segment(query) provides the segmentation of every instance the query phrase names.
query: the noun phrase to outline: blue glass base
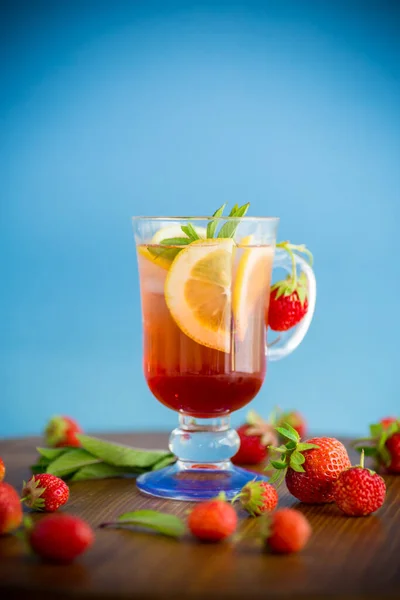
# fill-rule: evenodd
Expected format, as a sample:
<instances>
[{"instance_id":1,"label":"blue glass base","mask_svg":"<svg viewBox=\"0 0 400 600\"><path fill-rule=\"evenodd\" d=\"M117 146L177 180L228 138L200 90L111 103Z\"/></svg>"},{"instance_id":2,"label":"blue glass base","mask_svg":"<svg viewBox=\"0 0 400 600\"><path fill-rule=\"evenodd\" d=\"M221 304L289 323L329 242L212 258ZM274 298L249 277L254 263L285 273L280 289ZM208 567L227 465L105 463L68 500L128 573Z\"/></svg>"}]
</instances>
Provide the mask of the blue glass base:
<instances>
[{"instance_id":1,"label":"blue glass base","mask_svg":"<svg viewBox=\"0 0 400 600\"><path fill-rule=\"evenodd\" d=\"M226 494L227 499L232 499L247 482L255 480L260 481L267 481L269 477L234 466L230 461L217 464L201 465L177 461L175 464L159 470L146 473L139 476L136 481L139 489L143 493L157 497L188 501L200 501L215 498L221 491Z\"/></svg>"}]
</instances>

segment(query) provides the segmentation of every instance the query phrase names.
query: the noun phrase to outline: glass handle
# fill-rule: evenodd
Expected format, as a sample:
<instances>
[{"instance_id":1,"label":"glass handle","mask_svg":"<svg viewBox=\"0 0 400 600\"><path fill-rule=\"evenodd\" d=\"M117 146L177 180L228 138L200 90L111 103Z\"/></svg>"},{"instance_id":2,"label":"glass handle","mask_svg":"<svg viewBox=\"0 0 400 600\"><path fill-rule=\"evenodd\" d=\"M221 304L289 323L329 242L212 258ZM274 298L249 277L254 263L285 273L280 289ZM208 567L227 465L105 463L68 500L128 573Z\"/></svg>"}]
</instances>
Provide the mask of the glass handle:
<instances>
[{"instance_id":1,"label":"glass handle","mask_svg":"<svg viewBox=\"0 0 400 600\"><path fill-rule=\"evenodd\" d=\"M298 325L285 332L279 332L278 337L266 345L266 354L269 361L276 361L286 357L294 351L302 341L308 330L312 320L315 308L316 298L316 281L313 269L310 266L304 259L296 254L295 257L297 268L299 273L304 272L307 279L308 291L308 311ZM292 264L289 256L286 251L277 248L275 256L274 268L283 268L290 274L292 270Z\"/></svg>"}]
</instances>

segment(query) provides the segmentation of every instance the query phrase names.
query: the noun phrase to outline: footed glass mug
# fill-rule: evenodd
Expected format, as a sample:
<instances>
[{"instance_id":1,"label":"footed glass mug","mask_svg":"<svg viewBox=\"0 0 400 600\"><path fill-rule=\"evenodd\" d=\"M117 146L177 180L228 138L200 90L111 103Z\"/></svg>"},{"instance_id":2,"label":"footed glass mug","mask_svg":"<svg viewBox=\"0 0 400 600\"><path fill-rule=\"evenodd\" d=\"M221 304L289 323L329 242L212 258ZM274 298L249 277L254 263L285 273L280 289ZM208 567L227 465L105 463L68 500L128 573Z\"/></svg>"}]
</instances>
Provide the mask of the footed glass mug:
<instances>
[{"instance_id":1,"label":"footed glass mug","mask_svg":"<svg viewBox=\"0 0 400 600\"><path fill-rule=\"evenodd\" d=\"M230 413L245 406L257 395L264 381L267 362L283 358L297 348L308 330L314 311L316 295L316 285L313 271L306 261L296 255L296 268L306 275L308 290L308 312L298 325L279 337L269 346L266 342L266 320L268 312L272 267L280 267L292 273L292 262L287 252L275 248L278 218L260 217L226 218L204 217L133 217L133 223L138 257L143 323L144 354L143 363L145 377L152 394L163 404L179 413L179 426L171 434L169 448L177 457L176 464L137 477L137 485L141 491L154 496L184 500L202 500L214 497L223 490L230 499L251 479L268 480L265 476L235 466L230 462L240 446L239 436L230 425Z\"/></svg>"}]
</instances>

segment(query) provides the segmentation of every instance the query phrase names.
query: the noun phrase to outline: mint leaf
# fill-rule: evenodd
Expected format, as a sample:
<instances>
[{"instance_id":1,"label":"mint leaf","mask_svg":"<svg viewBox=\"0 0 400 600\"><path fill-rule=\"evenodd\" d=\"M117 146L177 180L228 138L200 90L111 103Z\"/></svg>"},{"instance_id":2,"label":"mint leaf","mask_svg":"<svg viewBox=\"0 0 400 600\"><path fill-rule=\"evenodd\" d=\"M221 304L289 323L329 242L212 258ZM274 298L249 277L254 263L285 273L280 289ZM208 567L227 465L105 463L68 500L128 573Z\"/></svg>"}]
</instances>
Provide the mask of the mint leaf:
<instances>
[{"instance_id":1,"label":"mint leaf","mask_svg":"<svg viewBox=\"0 0 400 600\"><path fill-rule=\"evenodd\" d=\"M161 257L172 262L181 249L179 248L172 248L166 247L166 248L154 246L147 246L147 250L154 256L157 258L161 258Z\"/></svg>"},{"instance_id":2,"label":"mint leaf","mask_svg":"<svg viewBox=\"0 0 400 600\"><path fill-rule=\"evenodd\" d=\"M189 224L181 226L182 231L187 235L190 241L195 241L200 239L200 238L193 226L189 223Z\"/></svg>"},{"instance_id":3,"label":"mint leaf","mask_svg":"<svg viewBox=\"0 0 400 600\"><path fill-rule=\"evenodd\" d=\"M172 246L177 245L186 245L190 243L190 239L186 237L177 237L173 238L167 238L161 241L160 244L163 245L168 245Z\"/></svg>"},{"instance_id":4,"label":"mint leaf","mask_svg":"<svg viewBox=\"0 0 400 600\"><path fill-rule=\"evenodd\" d=\"M142 468L148 468L153 466L161 459L167 456L172 457L170 452L162 450L147 450L134 448L127 446L106 441L93 437L82 434L76 434L81 443L83 448L98 458L112 465L121 467Z\"/></svg>"},{"instance_id":5,"label":"mint leaf","mask_svg":"<svg viewBox=\"0 0 400 600\"><path fill-rule=\"evenodd\" d=\"M250 205L250 203L248 203L238 208L235 213L232 217L238 217L238 220L233 220L227 221L221 228L218 234L217 238L233 238L236 232L238 226L240 222L240 218L244 216L247 212Z\"/></svg>"},{"instance_id":6,"label":"mint leaf","mask_svg":"<svg viewBox=\"0 0 400 600\"><path fill-rule=\"evenodd\" d=\"M218 220L210 220L207 226L207 238L213 238L218 224ZM220 218L223 214L225 207L226 207L226 203L216 210L212 217L215 217Z\"/></svg>"},{"instance_id":7,"label":"mint leaf","mask_svg":"<svg viewBox=\"0 0 400 600\"><path fill-rule=\"evenodd\" d=\"M95 463L100 462L100 461L97 457L83 449L77 448L70 449L65 453L61 455L48 465L46 471L48 473L62 478L75 472L81 467Z\"/></svg>"},{"instance_id":8,"label":"mint leaf","mask_svg":"<svg viewBox=\"0 0 400 600\"><path fill-rule=\"evenodd\" d=\"M119 527L129 525L133 525L147 528L167 536L176 537L182 536L185 532L186 528L182 520L178 517L174 515L160 512L153 510L139 510L125 513L118 517L117 521L112 523L105 523L100 526L103 527L110 526Z\"/></svg>"},{"instance_id":9,"label":"mint leaf","mask_svg":"<svg viewBox=\"0 0 400 600\"><path fill-rule=\"evenodd\" d=\"M233 207L229 214L229 217L235 216L237 211L239 210L239 205L236 203Z\"/></svg>"}]
</instances>

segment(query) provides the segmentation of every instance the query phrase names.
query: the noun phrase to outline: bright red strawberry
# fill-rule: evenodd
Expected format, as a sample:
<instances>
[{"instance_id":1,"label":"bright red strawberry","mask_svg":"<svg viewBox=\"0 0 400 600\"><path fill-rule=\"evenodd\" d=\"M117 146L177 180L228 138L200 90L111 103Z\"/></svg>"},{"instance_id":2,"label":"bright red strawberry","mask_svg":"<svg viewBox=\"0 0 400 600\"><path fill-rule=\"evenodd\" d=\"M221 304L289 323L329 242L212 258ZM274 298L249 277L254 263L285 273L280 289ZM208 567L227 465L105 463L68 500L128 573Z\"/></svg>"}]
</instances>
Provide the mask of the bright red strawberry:
<instances>
[{"instance_id":1,"label":"bright red strawberry","mask_svg":"<svg viewBox=\"0 0 400 600\"><path fill-rule=\"evenodd\" d=\"M1 483L4 479L5 475L5 465L1 457L0 458L0 481Z\"/></svg>"},{"instance_id":2,"label":"bright red strawberry","mask_svg":"<svg viewBox=\"0 0 400 600\"><path fill-rule=\"evenodd\" d=\"M51 447L80 447L80 442L76 436L76 434L82 433L82 429L76 421L66 416L54 416L48 423L45 430L45 436L46 444Z\"/></svg>"},{"instance_id":3,"label":"bright red strawberry","mask_svg":"<svg viewBox=\"0 0 400 600\"><path fill-rule=\"evenodd\" d=\"M251 481L244 486L239 494L234 497L232 501L233 502L237 499L239 499L243 508L252 516L259 516L267 512L270 512L275 509L278 503L278 494L275 488L267 482L263 481Z\"/></svg>"},{"instance_id":4,"label":"bright red strawberry","mask_svg":"<svg viewBox=\"0 0 400 600\"><path fill-rule=\"evenodd\" d=\"M78 556L88 549L92 544L94 540L94 534L90 526L83 520L75 516L64 514L46 516L35 524L28 534L29 543L34 552L44 559L54 562L65 563L70 563Z\"/></svg>"},{"instance_id":5,"label":"bright red strawberry","mask_svg":"<svg viewBox=\"0 0 400 600\"><path fill-rule=\"evenodd\" d=\"M38 474L33 476L26 484L24 481L24 486L22 492L22 497L25 504L32 509L49 512L53 512L57 510L67 502L69 498L69 488L63 480L51 474Z\"/></svg>"},{"instance_id":6,"label":"bright red strawberry","mask_svg":"<svg viewBox=\"0 0 400 600\"><path fill-rule=\"evenodd\" d=\"M247 423L239 427L237 431L240 438L240 446L238 451L231 460L236 464L249 465L259 464L264 461L268 455L268 445L277 445L277 435L272 425L265 421L253 411L249 411L247 415Z\"/></svg>"},{"instance_id":7,"label":"bright red strawberry","mask_svg":"<svg viewBox=\"0 0 400 600\"><path fill-rule=\"evenodd\" d=\"M0 482L0 535L8 533L18 528L22 521L22 511L21 502L18 493L12 486L4 482Z\"/></svg>"},{"instance_id":8,"label":"bright red strawberry","mask_svg":"<svg viewBox=\"0 0 400 600\"><path fill-rule=\"evenodd\" d=\"M302 440L306 436L307 430L307 424L304 418L299 411L292 411L277 413L275 421L277 426L284 426L285 423L287 423L296 430Z\"/></svg>"},{"instance_id":9,"label":"bright red strawberry","mask_svg":"<svg viewBox=\"0 0 400 600\"><path fill-rule=\"evenodd\" d=\"M238 520L236 512L232 506L222 498L217 498L212 500L203 502L197 505L190 513L188 519L188 526L192 534L200 540L214 542L220 541L232 535L236 529Z\"/></svg>"},{"instance_id":10,"label":"bright red strawberry","mask_svg":"<svg viewBox=\"0 0 400 600\"><path fill-rule=\"evenodd\" d=\"M271 483L281 480L285 477L286 484L290 493L302 502L314 504L333 502L333 486L342 471L351 465L346 449L341 442L334 438L321 437L309 439L305 442L301 442L298 433L287 424L282 428L277 428L278 432L290 440L279 448L279 460L272 460L269 465L277 470L270 479Z\"/></svg>"},{"instance_id":11,"label":"bright red strawberry","mask_svg":"<svg viewBox=\"0 0 400 600\"><path fill-rule=\"evenodd\" d=\"M284 508L263 517L264 521L262 529L262 536L264 543L268 546L271 551L278 553L291 553L301 551L306 544L311 536L312 530L310 523L304 515L298 511L290 508Z\"/></svg>"},{"instance_id":12,"label":"bright red strawberry","mask_svg":"<svg viewBox=\"0 0 400 600\"><path fill-rule=\"evenodd\" d=\"M395 474L400 473L400 420L396 419L389 423L389 417L376 424L370 425L370 437L356 441L356 447L359 451L364 450L366 456L371 456L375 458L378 467L384 467L387 472Z\"/></svg>"},{"instance_id":13,"label":"bright red strawberry","mask_svg":"<svg viewBox=\"0 0 400 600\"><path fill-rule=\"evenodd\" d=\"M334 499L339 508L346 514L350 516L366 516L378 510L384 503L386 492L386 486L382 477L369 469L364 468L364 452L362 452L360 465L346 469L340 474L334 485Z\"/></svg>"},{"instance_id":14,"label":"bright red strawberry","mask_svg":"<svg viewBox=\"0 0 400 600\"><path fill-rule=\"evenodd\" d=\"M278 243L276 247L285 250L289 255L292 261L292 272L287 278L274 284L271 288L268 312L266 315L266 323L273 331L286 331L297 325L306 315L308 308L308 289L306 275L303 272L298 278L295 260L295 254L305 254L311 266L313 259L311 252L303 245L294 245L287 242Z\"/></svg>"}]
</instances>

